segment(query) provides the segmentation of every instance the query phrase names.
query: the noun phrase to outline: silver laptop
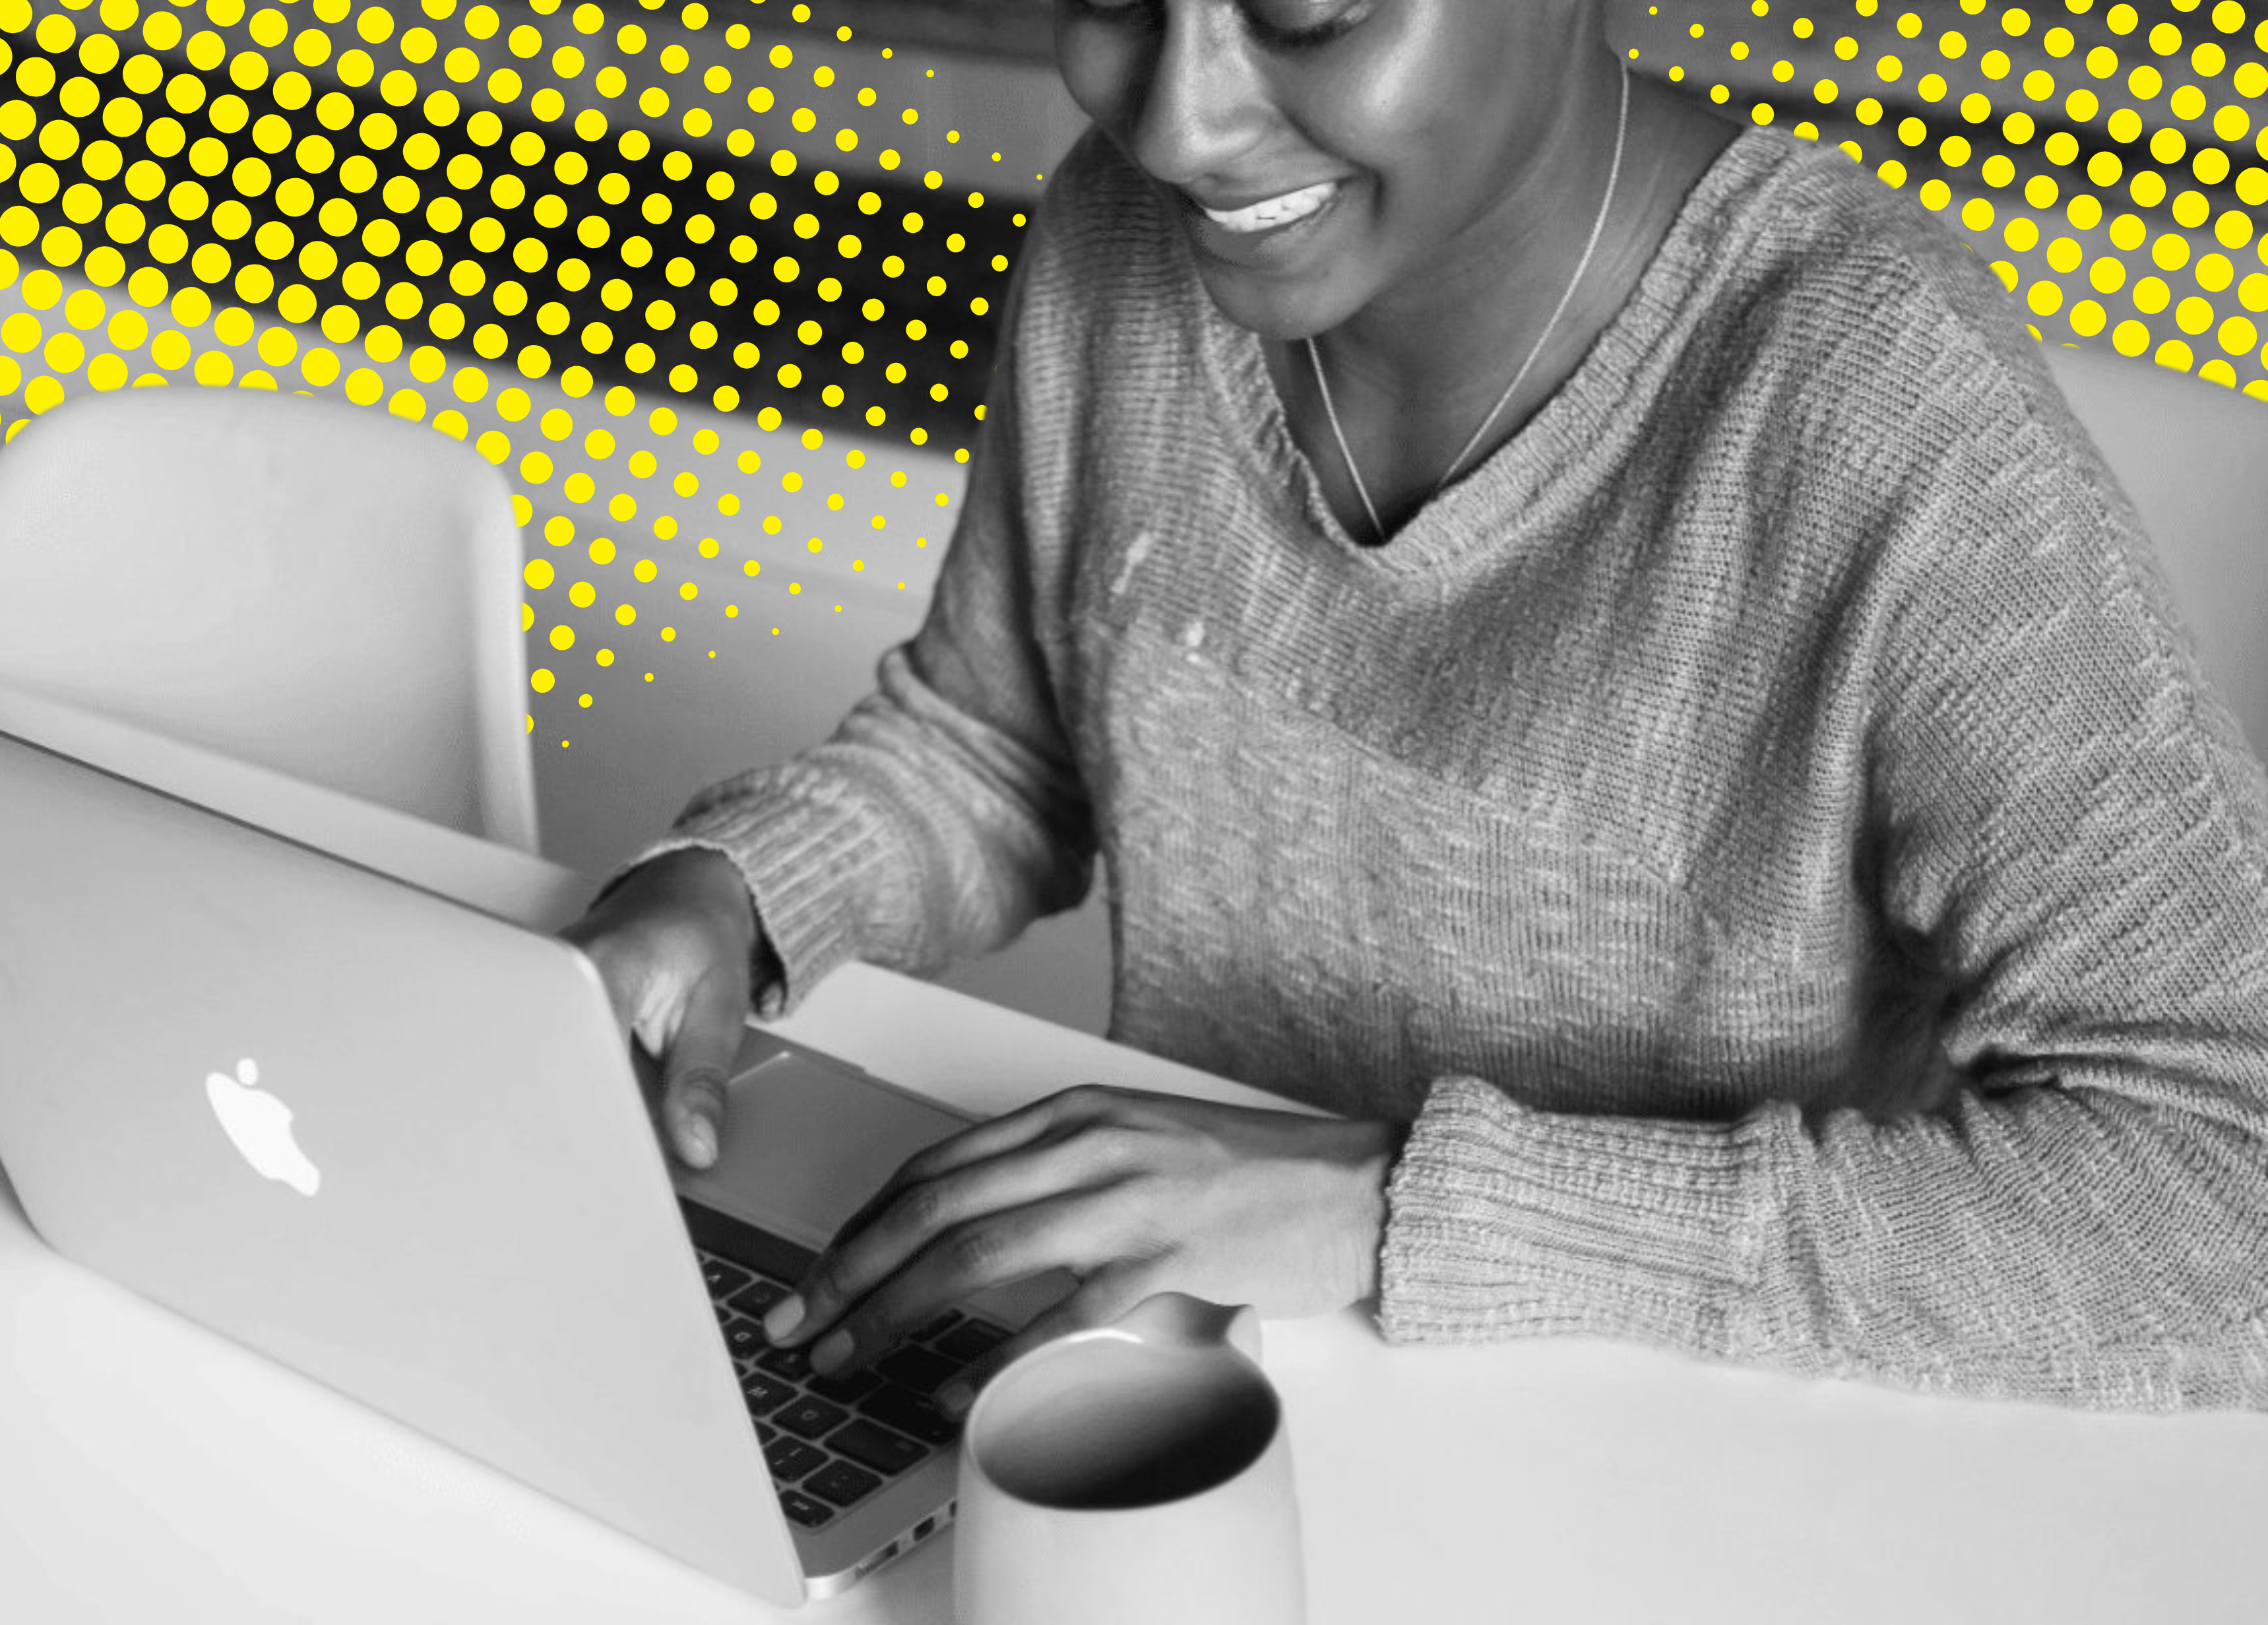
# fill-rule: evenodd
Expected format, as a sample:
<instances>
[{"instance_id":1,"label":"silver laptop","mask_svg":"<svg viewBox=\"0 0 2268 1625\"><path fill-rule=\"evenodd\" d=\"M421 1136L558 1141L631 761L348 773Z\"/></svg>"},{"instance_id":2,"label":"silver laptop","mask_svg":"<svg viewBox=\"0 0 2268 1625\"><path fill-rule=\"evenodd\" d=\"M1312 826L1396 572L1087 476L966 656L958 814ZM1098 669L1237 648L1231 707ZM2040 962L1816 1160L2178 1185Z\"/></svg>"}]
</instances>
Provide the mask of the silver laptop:
<instances>
[{"instance_id":1,"label":"silver laptop","mask_svg":"<svg viewBox=\"0 0 2268 1625\"><path fill-rule=\"evenodd\" d=\"M770 1602L791 1605L834 1592L937 1531L952 1513L952 1431L927 1400L944 1378L1032 1314L1063 1282L983 1300L932 1324L858 1383L828 1385L762 1341L756 1318L831 1232L906 1155L962 1126L957 1116L849 1067L750 1029L717 1167L696 1176L666 1161L653 1126L652 1068L634 1068L590 963L563 942L0 732L0 1157L33 1223L59 1252Z\"/></svg>"}]
</instances>

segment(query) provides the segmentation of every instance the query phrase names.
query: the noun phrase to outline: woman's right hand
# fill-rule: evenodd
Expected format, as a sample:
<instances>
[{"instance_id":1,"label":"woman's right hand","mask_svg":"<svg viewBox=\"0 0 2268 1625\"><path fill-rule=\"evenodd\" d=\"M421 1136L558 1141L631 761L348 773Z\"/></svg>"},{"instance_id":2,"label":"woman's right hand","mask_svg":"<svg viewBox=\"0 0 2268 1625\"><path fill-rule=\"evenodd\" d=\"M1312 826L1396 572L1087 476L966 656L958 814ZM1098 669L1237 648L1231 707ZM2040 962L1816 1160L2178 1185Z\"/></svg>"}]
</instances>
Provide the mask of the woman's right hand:
<instances>
[{"instance_id":1,"label":"woman's right hand","mask_svg":"<svg viewBox=\"0 0 2268 1625\"><path fill-rule=\"evenodd\" d=\"M718 1154L728 1081L751 1004L753 962L761 934L745 881L734 863L713 849L686 849L665 854L632 870L561 934L590 957L601 976L627 1042L632 1037L660 1062L663 1087L659 1113L666 1142L682 1161L697 1169L712 1165Z\"/></svg>"}]
</instances>

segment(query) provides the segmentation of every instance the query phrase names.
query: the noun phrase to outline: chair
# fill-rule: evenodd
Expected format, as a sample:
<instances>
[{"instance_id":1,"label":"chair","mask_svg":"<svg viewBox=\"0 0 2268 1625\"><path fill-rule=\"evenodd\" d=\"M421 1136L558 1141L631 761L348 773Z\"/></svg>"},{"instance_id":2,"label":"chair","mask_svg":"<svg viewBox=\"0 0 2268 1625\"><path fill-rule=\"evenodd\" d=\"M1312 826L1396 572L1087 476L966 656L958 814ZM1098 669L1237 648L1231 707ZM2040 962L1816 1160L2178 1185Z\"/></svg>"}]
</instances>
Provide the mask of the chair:
<instances>
[{"instance_id":1,"label":"chair","mask_svg":"<svg viewBox=\"0 0 2268 1625\"><path fill-rule=\"evenodd\" d=\"M538 847L534 793L526 733L519 531L504 481L479 454L431 430L342 403L246 389L175 386L75 398L33 421L0 452L0 682L532 853Z\"/></svg>"},{"instance_id":2,"label":"chair","mask_svg":"<svg viewBox=\"0 0 2268 1625\"><path fill-rule=\"evenodd\" d=\"M2255 751L2268 758L2268 405L2152 364L2051 343L2043 350L2055 380L2139 513L2169 579L2176 606L2193 633L2206 676L2228 701Z\"/></svg>"}]
</instances>

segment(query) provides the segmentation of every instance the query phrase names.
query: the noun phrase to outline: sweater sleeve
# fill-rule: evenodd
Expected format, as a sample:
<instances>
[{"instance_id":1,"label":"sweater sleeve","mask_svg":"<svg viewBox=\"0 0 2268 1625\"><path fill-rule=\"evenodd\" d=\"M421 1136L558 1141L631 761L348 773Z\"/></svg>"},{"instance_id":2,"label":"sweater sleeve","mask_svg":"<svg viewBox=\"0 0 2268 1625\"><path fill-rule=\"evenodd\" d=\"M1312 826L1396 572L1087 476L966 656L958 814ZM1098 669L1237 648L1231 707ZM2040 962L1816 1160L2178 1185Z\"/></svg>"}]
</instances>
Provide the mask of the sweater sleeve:
<instances>
[{"instance_id":1,"label":"sweater sleeve","mask_svg":"<svg viewBox=\"0 0 2268 1625\"><path fill-rule=\"evenodd\" d=\"M1728 1124L1560 1115L1528 1109L1478 1078L1437 1081L1392 1181L1381 1313L1389 1336L1454 1340L1559 1332L1623 1336L1809 1375L1856 1377L1922 1390L2140 1410L2268 1407L2268 794L2230 715L2201 683L2131 510L2106 478L2073 477L2045 499L1970 469L1922 515L1874 659L1857 872L1878 875L1874 907L1927 949L1949 991L1938 1036L1960 1085L1941 1110L1887 1120L1773 1103Z\"/></svg>"},{"instance_id":2,"label":"sweater sleeve","mask_svg":"<svg viewBox=\"0 0 2268 1625\"><path fill-rule=\"evenodd\" d=\"M920 975L1008 942L1035 919L1076 905L1088 890L1095 846L1090 809L1056 700L1040 640L1038 592L1024 523L1016 359L1035 266L1049 258L1046 238L1036 223L1004 311L1001 343L968 492L924 623L914 639L881 658L875 692L858 705L829 740L777 765L746 772L702 791L684 809L670 833L634 861L691 846L721 851L740 868L782 979L757 990L758 1014L778 1016L837 964L854 958Z\"/></svg>"}]
</instances>

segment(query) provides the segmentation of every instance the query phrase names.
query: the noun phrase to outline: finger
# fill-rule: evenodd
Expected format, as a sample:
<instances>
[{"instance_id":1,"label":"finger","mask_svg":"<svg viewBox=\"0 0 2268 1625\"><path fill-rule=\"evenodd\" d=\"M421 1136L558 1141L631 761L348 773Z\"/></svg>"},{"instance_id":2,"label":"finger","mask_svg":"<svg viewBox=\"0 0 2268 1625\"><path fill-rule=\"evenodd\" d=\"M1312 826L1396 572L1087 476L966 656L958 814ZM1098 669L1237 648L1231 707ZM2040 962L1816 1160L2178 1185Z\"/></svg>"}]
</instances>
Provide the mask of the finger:
<instances>
[{"instance_id":1,"label":"finger","mask_svg":"<svg viewBox=\"0 0 2268 1625\"><path fill-rule=\"evenodd\" d=\"M610 941L603 931L578 932L587 922L580 921L561 932L561 937L583 953L598 975L604 987L617 1030L627 1043L633 1033L637 1009L644 996L644 978L636 959L625 960L610 950Z\"/></svg>"},{"instance_id":2,"label":"finger","mask_svg":"<svg viewBox=\"0 0 2268 1625\"><path fill-rule=\"evenodd\" d=\"M934 1402L952 1419L963 1417L983 1387L1016 1358L1058 1337L1111 1324L1152 1292L1147 1268L1128 1264L1100 1271L1064 1300L1033 1320L1015 1336L980 1356L938 1391Z\"/></svg>"},{"instance_id":3,"label":"finger","mask_svg":"<svg viewBox=\"0 0 2268 1625\"><path fill-rule=\"evenodd\" d=\"M765 1322L776 1342L808 1343L946 1236L1005 1214L1108 1182L1108 1168L1091 1138L1074 1135L1030 1146L902 1188L845 1227L807 1269L795 1293L775 1308ZM961 1245L975 1245L984 1231L971 1230Z\"/></svg>"},{"instance_id":4,"label":"finger","mask_svg":"<svg viewBox=\"0 0 2268 1625\"><path fill-rule=\"evenodd\" d=\"M899 1270L855 1303L835 1326L811 1346L812 1367L828 1375L853 1370L895 1346L909 1331L980 1291L1012 1283L1064 1267L1076 1273L1092 1253L1107 1220L1097 1213L1098 1198L1082 1192L988 1215L939 1235Z\"/></svg>"},{"instance_id":5,"label":"finger","mask_svg":"<svg viewBox=\"0 0 2268 1625\"><path fill-rule=\"evenodd\" d=\"M727 977L713 974L700 979L688 997L682 1016L664 1053L661 1114L663 1128L674 1152L691 1167L706 1168L714 1164L718 1150L731 1066L740 1049L745 1017L745 993Z\"/></svg>"},{"instance_id":6,"label":"finger","mask_svg":"<svg viewBox=\"0 0 2268 1625\"><path fill-rule=\"evenodd\" d=\"M836 1232L836 1245L867 1229L911 1187L1006 1155L1046 1140L1064 1137L1111 1108L1116 1093L1094 1085L1080 1085L966 1129L910 1156Z\"/></svg>"}]
</instances>

